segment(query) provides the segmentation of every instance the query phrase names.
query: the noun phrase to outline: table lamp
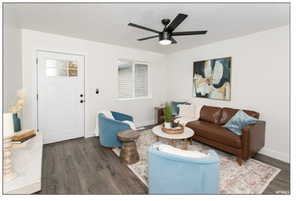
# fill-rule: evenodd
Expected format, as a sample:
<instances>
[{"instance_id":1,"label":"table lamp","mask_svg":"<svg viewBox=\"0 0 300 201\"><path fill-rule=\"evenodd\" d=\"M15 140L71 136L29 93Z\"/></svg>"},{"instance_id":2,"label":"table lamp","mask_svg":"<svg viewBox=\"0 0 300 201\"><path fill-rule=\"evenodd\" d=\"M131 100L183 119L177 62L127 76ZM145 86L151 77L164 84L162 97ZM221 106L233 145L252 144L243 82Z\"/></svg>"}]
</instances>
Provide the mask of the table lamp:
<instances>
[{"instance_id":1,"label":"table lamp","mask_svg":"<svg viewBox=\"0 0 300 201\"><path fill-rule=\"evenodd\" d=\"M11 149L12 151L12 145L11 138L14 134L13 114L11 113L4 113L3 116L3 125L4 149L3 171L4 181L6 182L11 180L15 178L17 176L16 175L13 169L12 158L12 154Z\"/></svg>"}]
</instances>

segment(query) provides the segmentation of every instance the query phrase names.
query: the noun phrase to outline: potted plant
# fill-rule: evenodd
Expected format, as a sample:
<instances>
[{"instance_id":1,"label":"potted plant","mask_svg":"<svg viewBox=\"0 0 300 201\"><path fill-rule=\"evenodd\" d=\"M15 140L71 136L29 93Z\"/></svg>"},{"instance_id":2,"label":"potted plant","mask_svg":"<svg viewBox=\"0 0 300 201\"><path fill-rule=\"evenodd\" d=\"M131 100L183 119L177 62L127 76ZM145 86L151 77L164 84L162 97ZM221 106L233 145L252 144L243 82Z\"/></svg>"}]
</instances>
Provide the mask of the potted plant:
<instances>
[{"instance_id":1,"label":"potted plant","mask_svg":"<svg viewBox=\"0 0 300 201\"><path fill-rule=\"evenodd\" d=\"M171 106L169 103L166 103L164 109L163 108L164 114L164 121L165 119L164 126L166 128L171 128L172 117L172 113Z\"/></svg>"}]
</instances>

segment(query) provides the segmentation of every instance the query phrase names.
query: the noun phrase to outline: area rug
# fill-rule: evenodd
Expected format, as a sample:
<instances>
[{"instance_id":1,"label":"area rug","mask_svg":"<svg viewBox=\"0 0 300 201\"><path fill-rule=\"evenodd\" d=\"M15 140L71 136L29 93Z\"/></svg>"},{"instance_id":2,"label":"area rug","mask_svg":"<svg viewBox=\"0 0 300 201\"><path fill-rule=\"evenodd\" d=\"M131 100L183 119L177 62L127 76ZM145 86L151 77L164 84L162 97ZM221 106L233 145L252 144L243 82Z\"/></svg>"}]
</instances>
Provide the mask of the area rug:
<instances>
[{"instance_id":1,"label":"area rug","mask_svg":"<svg viewBox=\"0 0 300 201\"><path fill-rule=\"evenodd\" d=\"M256 160L254 159L250 159L241 166L238 165L236 161L236 157L230 154L217 150L215 150L218 154L220 158L220 185L219 183L220 194L262 194L267 187L270 183L280 171L280 169ZM156 138L150 129L148 130L141 131L141 135L137 141L137 147L140 157L140 161L134 164L128 166L139 179L148 187L148 177L147 150L150 145L156 142ZM210 149L214 149L206 145L193 141L193 144L188 146L188 150L195 150L206 153ZM120 152L120 148L115 148L113 151L119 156ZM164 139L160 138L160 142L167 143L169 142ZM177 147L183 146L178 141Z\"/></svg>"}]
</instances>

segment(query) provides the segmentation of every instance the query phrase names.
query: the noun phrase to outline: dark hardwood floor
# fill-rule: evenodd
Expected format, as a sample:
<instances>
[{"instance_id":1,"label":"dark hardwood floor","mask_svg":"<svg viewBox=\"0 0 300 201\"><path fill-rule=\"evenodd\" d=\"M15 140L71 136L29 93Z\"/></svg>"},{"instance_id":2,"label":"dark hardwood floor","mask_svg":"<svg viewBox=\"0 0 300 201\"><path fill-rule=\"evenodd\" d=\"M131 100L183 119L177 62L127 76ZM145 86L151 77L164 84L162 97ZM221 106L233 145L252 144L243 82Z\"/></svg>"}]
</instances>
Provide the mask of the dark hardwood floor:
<instances>
[{"instance_id":1,"label":"dark hardwood floor","mask_svg":"<svg viewBox=\"0 0 300 201\"><path fill-rule=\"evenodd\" d=\"M281 169L280 173L275 177L269 185L264 192L264 194L290 194L290 164L286 163L276 159L260 154L255 154L257 155L253 158L257 160L276 167Z\"/></svg>"},{"instance_id":2,"label":"dark hardwood floor","mask_svg":"<svg viewBox=\"0 0 300 201\"><path fill-rule=\"evenodd\" d=\"M147 188L131 171L126 165L121 163L119 159L110 149L100 146L98 139L97 137L87 138L88 139L81 138L45 145L44 144L43 156L42 179L42 189L38 194L143 194L147 193Z\"/></svg>"},{"instance_id":3,"label":"dark hardwood floor","mask_svg":"<svg viewBox=\"0 0 300 201\"><path fill-rule=\"evenodd\" d=\"M81 138L45 145L44 144L43 157L42 180L42 189L38 194L147 194L147 188L131 171L126 165L121 163L118 157L113 153L111 149L105 148L99 145L98 138L94 137L89 138ZM290 165L281 161L259 154L254 158L282 169L281 171L265 190L264 194L274 194L289 193L290 185Z\"/></svg>"}]
</instances>

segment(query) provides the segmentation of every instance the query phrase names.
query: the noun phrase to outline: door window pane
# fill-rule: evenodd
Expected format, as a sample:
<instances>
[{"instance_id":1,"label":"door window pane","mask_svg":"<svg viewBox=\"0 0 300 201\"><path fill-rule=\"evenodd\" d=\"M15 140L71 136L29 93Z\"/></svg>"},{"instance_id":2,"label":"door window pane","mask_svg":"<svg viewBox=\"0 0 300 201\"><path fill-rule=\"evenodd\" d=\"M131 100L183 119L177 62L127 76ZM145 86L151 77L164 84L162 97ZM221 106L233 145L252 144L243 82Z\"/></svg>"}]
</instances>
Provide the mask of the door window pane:
<instances>
[{"instance_id":1,"label":"door window pane","mask_svg":"<svg viewBox=\"0 0 300 201\"><path fill-rule=\"evenodd\" d=\"M71 77L76 77L78 74L78 67L77 63L73 61L69 61L68 64L68 76Z\"/></svg>"},{"instance_id":2,"label":"door window pane","mask_svg":"<svg viewBox=\"0 0 300 201\"><path fill-rule=\"evenodd\" d=\"M46 62L46 75L49 76L59 76L76 77L78 74L78 66L77 62L73 61L65 60L51 59L47 59Z\"/></svg>"}]
</instances>

